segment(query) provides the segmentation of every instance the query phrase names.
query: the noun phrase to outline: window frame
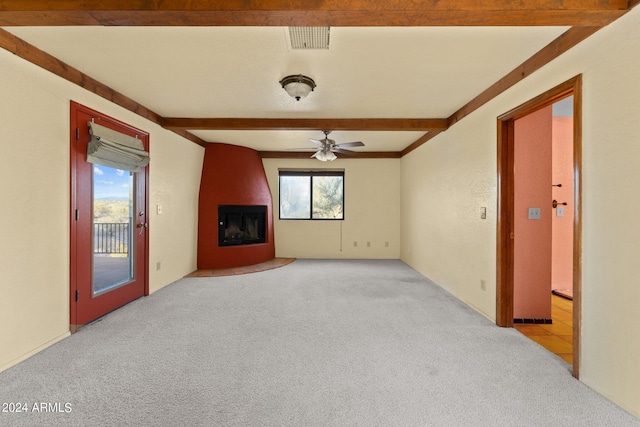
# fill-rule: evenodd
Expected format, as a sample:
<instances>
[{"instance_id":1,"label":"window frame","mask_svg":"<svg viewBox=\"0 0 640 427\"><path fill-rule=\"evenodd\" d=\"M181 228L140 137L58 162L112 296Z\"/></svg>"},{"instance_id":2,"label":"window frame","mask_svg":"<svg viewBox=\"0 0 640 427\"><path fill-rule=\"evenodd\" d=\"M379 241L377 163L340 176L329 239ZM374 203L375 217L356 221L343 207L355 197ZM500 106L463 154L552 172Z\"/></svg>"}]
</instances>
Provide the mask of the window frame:
<instances>
[{"instance_id":1,"label":"window frame","mask_svg":"<svg viewBox=\"0 0 640 427\"><path fill-rule=\"evenodd\" d=\"M345 217L345 172L343 169L337 170L329 170L325 169L321 170L295 170L287 169L278 171L278 216L279 220L288 221L344 221ZM325 176L337 176L342 178L342 218L313 218L313 181L314 177L322 177ZM280 178L284 176L294 176L309 177L309 217L301 218L290 218L282 217L281 200L281 194L282 188L280 184Z\"/></svg>"}]
</instances>

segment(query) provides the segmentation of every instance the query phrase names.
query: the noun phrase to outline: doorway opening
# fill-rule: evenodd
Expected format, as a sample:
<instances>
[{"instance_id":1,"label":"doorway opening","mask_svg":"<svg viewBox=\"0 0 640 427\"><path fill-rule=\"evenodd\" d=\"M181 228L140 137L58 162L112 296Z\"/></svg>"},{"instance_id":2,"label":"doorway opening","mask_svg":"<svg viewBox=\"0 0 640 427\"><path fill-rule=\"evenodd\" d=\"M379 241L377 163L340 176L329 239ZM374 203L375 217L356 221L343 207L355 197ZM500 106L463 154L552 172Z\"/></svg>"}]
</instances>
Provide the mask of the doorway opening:
<instances>
[{"instance_id":1,"label":"doorway opening","mask_svg":"<svg viewBox=\"0 0 640 427\"><path fill-rule=\"evenodd\" d=\"M579 375L580 324L581 254L580 176L581 164L581 76L577 76L507 113L498 118L498 184L497 287L497 303L496 324L505 327L516 327L523 332L544 331L538 335L551 335L536 340L555 353L571 352L560 356L572 365L575 378Z\"/></svg>"}]
</instances>

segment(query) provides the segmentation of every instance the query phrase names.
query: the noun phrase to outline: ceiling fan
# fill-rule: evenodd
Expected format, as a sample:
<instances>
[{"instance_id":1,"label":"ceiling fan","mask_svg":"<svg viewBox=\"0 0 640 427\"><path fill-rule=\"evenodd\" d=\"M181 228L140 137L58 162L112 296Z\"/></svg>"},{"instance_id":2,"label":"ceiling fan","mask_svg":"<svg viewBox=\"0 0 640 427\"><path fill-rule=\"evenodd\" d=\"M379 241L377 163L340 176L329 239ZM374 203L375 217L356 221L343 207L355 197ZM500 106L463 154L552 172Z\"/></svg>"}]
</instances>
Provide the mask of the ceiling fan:
<instances>
[{"instance_id":1,"label":"ceiling fan","mask_svg":"<svg viewBox=\"0 0 640 427\"><path fill-rule=\"evenodd\" d=\"M336 144L335 140L329 139L328 137L331 131L324 130L325 137L320 140L310 139L310 141L316 145L316 152L310 158L315 158L321 161L331 161L337 158L336 153L350 154L355 152L346 149L344 148L358 147L366 145L360 141L346 143Z\"/></svg>"}]
</instances>

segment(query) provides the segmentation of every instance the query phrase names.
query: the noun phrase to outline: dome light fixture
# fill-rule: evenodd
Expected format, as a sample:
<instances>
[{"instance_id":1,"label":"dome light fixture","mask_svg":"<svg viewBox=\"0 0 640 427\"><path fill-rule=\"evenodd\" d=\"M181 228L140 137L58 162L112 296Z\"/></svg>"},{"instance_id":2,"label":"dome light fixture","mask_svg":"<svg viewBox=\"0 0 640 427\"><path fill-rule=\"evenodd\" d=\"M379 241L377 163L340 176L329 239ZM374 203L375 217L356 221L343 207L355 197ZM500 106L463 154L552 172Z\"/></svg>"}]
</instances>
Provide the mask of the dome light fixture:
<instances>
[{"instance_id":1,"label":"dome light fixture","mask_svg":"<svg viewBox=\"0 0 640 427\"><path fill-rule=\"evenodd\" d=\"M314 80L306 76L300 74L298 75L290 75L285 77L279 82L288 94L292 97L297 101L307 96L316 86Z\"/></svg>"}]
</instances>

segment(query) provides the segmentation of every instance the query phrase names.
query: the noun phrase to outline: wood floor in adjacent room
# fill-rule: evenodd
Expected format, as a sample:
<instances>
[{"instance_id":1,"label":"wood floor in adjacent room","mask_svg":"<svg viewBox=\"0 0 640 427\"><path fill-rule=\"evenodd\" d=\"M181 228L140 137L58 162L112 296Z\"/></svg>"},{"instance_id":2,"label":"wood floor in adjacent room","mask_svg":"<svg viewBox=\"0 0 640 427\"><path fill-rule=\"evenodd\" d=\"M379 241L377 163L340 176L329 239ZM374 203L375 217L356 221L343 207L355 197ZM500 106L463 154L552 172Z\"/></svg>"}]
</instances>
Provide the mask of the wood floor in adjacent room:
<instances>
[{"instance_id":1,"label":"wood floor in adjacent room","mask_svg":"<svg viewBox=\"0 0 640 427\"><path fill-rule=\"evenodd\" d=\"M535 324L515 325L516 329L551 352L557 355L570 364L573 364L573 348L572 344L573 322L573 301L556 295L552 295L552 324Z\"/></svg>"}]
</instances>

